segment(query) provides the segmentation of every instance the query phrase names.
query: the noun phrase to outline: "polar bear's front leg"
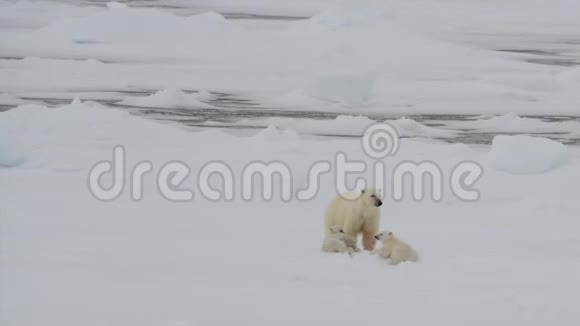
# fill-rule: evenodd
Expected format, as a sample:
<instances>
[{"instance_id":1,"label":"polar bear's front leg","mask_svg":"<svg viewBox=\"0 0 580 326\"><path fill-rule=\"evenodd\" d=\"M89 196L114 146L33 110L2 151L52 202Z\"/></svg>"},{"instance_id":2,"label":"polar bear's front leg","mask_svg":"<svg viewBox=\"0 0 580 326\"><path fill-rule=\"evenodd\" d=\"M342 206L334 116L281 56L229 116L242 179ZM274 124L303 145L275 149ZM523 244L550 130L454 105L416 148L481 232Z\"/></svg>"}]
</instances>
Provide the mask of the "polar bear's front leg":
<instances>
[{"instance_id":1,"label":"polar bear's front leg","mask_svg":"<svg viewBox=\"0 0 580 326\"><path fill-rule=\"evenodd\" d=\"M374 217L366 217L362 228L363 238L363 246L365 250L372 251L374 248L376 243L375 236L379 231L379 219Z\"/></svg>"},{"instance_id":2,"label":"polar bear's front leg","mask_svg":"<svg viewBox=\"0 0 580 326\"><path fill-rule=\"evenodd\" d=\"M374 233L367 232L363 232L363 246L365 250L371 251L374 249L376 241L374 237Z\"/></svg>"}]
</instances>

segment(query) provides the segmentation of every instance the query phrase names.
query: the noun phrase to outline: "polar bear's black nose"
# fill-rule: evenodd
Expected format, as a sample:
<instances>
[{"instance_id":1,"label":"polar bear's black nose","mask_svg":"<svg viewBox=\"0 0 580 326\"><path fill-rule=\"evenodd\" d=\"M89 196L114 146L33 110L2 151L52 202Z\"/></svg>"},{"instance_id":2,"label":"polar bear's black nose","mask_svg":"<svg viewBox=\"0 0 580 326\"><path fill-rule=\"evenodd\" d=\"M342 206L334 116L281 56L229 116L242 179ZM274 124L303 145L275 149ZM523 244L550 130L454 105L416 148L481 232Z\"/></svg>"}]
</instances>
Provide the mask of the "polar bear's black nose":
<instances>
[{"instance_id":1,"label":"polar bear's black nose","mask_svg":"<svg viewBox=\"0 0 580 326\"><path fill-rule=\"evenodd\" d=\"M376 200L375 202L375 206L378 207L380 207L382 205L382 201L380 200Z\"/></svg>"},{"instance_id":2,"label":"polar bear's black nose","mask_svg":"<svg viewBox=\"0 0 580 326\"><path fill-rule=\"evenodd\" d=\"M380 240L378 235L375 235L374 237L376 240Z\"/></svg>"}]
</instances>

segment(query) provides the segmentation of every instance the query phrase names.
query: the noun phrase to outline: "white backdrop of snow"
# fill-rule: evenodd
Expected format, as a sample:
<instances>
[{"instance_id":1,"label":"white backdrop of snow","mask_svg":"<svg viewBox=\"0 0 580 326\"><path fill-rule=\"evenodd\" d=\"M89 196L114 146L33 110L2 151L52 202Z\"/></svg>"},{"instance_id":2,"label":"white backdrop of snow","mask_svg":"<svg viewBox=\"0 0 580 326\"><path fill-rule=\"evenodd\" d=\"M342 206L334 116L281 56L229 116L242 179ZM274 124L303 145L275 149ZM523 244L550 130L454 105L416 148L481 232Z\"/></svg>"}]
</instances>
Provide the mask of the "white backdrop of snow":
<instances>
[{"instance_id":1,"label":"white backdrop of snow","mask_svg":"<svg viewBox=\"0 0 580 326\"><path fill-rule=\"evenodd\" d=\"M189 132L90 103L77 102L55 109L31 105L0 113L0 131L3 144L19 150L26 159L20 166L0 169L0 192L2 233L0 306L4 322L20 325L57 325L102 324L115 325L222 324L283 325L295 323L349 325L387 319L397 324L421 324L431 320L451 325L486 325L490 323L543 325L552 320L572 326L580 320L574 299L578 290L578 257L580 250L577 228L578 186L580 154L577 148L570 147L566 163L541 174L513 175L487 169L477 186L482 198L476 203L465 203L454 197L446 186L443 202L392 201L387 187L381 228L394 230L418 249L423 259L418 263L393 267L365 253L354 256L324 255L319 251L323 233L322 218L326 203L335 195L330 174L321 176L321 188L313 201L259 201L208 202L198 193L192 203L170 203L157 194L154 178L163 163L174 159L188 163L193 172L182 186L195 189L196 171L209 160L224 160L238 173L251 160L280 160L292 167L294 186L304 187L309 165L318 160L331 160L337 151L347 152L350 158L373 162L363 155L358 138L315 141L271 128L249 137L238 137L215 131ZM137 203L129 199L127 190L118 200L106 204L91 197L86 184L88 169L98 161L111 158L112 146L121 144L127 149L127 168L146 158L154 164L154 171L144 177L144 199ZM485 149L470 149L467 145L427 143L403 139L398 155L386 159L389 170L401 161L435 160L446 174L461 160L484 162L491 154ZM553 157L552 147L541 145L534 149ZM538 165L530 159L518 164ZM393 178L387 172L387 185ZM361 175L371 181L370 173Z\"/></svg>"},{"instance_id":2,"label":"white backdrop of snow","mask_svg":"<svg viewBox=\"0 0 580 326\"><path fill-rule=\"evenodd\" d=\"M215 130L196 133L142 119L92 103L78 101L56 109L30 104L0 114L0 312L0 322L15 325L212 325L369 324L383 321L404 325L442 324L449 325L578 325L580 318L575 299L580 288L580 251L578 231L580 156L578 148L533 138L496 137L492 149L403 139L399 153L385 162L391 168L406 160L434 160L446 173L463 159L484 163L485 173L477 186L482 198L476 203L461 202L446 188L442 203L386 200L381 227L394 230L418 249L423 261L393 268L363 253L354 257L321 254L322 216L327 202L335 195L330 175L321 177L322 187L313 201L209 202L198 194L192 203L169 203L157 193L153 175L170 159L187 162L193 173L183 185L194 188L196 171L211 159L225 161L237 172L252 160L280 160L291 166L293 186L304 187L310 163L332 159L338 150L372 164L362 152L358 139L313 140L300 136L300 128L360 130L368 120L358 117L340 117L333 121L271 127L248 137L237 137ZM14 101L14 95L61 94L65 91L195 89L231 91L286 107L283 98L296 100L289 107L342 111L355 108L401 113L578 113L578 72L570 69L517 62L509 56L433 39L433 34L451 31L482 33L551 33L559 37L578 34L577 1L459 1L443 0L397 1L360 1L361 7L327 1L271 1L267 9L261 0L195 2L226 10L270 13L319 14L307 21L289 22L272 29L255 28L242 21L227 21L215 12L186 18L154 9L78 7L70 4L0 1L0 54L4 57L28 57L22 60L0 60L0 91L3 99ZM144 200L134 203L125 192L116 202L104 203L92 198L86 186L87 171L98 161L109 158L115 144L127 148L127 166L149 159L156 169L146 178ZM501 124L536 130L533 123L510 115L473 123L489 129ZM327 85L344 85L370 72L372 76L363 86L343 94ZM412 120L404 119L393 125L424 135L432 131ZM576 124L558 125L573 132ZM83 61L53 60L73 57ZM335 6L320 13L329 3Z\"/></svg>"}]
</instances>

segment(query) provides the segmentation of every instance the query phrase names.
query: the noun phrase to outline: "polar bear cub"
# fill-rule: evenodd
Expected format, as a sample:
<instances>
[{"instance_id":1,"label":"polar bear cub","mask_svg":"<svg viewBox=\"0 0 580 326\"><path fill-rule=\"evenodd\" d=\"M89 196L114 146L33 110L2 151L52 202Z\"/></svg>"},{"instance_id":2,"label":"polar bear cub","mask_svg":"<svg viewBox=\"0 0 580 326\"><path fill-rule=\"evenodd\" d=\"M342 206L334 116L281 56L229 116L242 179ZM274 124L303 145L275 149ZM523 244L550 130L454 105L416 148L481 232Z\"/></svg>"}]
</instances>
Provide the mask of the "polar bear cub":
<instances>
[{"instance_id":1,"label":"polar bear cub","mask_svg":"<svg viewBox=\"0 0 580 326\"><path fill-rule=\"evenodd\" d=\"M325 238L323 242L322 249L323 252L348 253L358 252L359 250L356 244L356 238L353 237L345 233L340 226L333 226L327 229Z\"/></svg>"},{"instance_id":2,"label":"polar bear cub","mask_svg":"<svg viewBox=\"0 0 580 326\"><path fill-rule=\"evenodd\" d=\"M375 234L375 239L380 241L384 244L381 248L373 250L371 253L372 255L377 254L381 257L386 259L390 258L390 263L395 266L401 262L408 261L414 262L418 261L418 256L415 250L411 246L399 239L390 231L384 231L376 235Z\"/></svg>"}]
</instances>

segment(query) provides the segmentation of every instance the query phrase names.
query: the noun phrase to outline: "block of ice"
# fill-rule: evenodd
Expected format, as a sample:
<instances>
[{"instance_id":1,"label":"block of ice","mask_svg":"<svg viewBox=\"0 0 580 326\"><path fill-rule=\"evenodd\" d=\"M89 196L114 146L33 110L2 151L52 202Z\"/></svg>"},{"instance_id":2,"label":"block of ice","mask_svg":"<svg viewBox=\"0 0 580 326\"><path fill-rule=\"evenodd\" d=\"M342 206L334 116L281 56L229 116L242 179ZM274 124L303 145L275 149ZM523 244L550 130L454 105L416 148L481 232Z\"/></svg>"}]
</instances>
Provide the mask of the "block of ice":
<instances>
[{"instance_id":1,"label":"block of ice","mask_svg":"<svg viewBox=\"0 0 580 326\"><path fill-rule=\"evenodd\" d=\"M562 164L566 155L566 147L561 143L546 138L521 135L513 136L498 135L493 140L491 152L489 153L488 160L488 165L496 170L516 174L530 174L546 172L555 168Z\"/></svg>"}]
</instances>

